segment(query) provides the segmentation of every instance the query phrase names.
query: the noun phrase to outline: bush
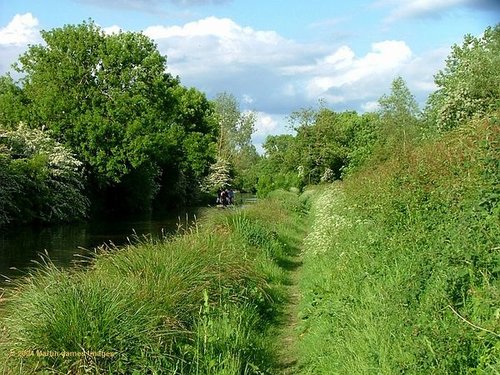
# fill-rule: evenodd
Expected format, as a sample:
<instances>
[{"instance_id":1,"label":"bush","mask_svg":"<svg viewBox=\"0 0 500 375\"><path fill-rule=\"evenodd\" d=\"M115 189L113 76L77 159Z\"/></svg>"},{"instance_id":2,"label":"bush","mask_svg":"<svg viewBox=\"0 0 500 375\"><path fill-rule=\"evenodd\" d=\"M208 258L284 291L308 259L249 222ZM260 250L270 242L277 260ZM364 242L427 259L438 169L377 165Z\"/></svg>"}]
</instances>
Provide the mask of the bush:
<instances>
[{"instance_id":1,"label":"bush","mask_svg":"<svg viewBox=\"0 0 500 375\"><path fill-rule=\"evenodd\" d=\"M305 239L302 316L302 354L306 374L344 373L355 374L379 373L440 374L495 373L500 369L500 322L498 318L500 290L498 241L500 234L498 199L498 177L500 173L497 155L499 137L498 122L494 119L475 120L438 139L385 162L372 169L352 175L341 184L314 197L312 210L315 218L312 231Z\"/></svg>"},{"instance_id":2,"label":"bush","mask_svg":"<svg viewBox=\"0 0 500 375\"><path fill-rule=\"evenodd\" d=\"M0 223L41 221L42 222L69 221L82 218L86 216L89 203L83 192L84 191L82 171L82 163L75 158L64 146L51 139L47 132L40 130L30 129L21 123L15 130L8 130L0 127L0 173L3 182L0 186L0 196L3 203L0 203Z\"/></svg>"}]
</instances>

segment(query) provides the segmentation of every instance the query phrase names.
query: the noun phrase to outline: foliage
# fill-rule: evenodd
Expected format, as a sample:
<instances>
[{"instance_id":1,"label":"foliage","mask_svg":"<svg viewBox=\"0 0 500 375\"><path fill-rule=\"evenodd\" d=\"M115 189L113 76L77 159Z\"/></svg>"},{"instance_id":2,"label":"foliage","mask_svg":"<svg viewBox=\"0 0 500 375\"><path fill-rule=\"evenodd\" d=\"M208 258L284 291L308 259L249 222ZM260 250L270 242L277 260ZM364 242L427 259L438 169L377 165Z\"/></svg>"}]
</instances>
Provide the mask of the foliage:
<instances>
[{"instance_id":1,"label":"foliage","mask_svg":"<svg viewBox=\"0 0 500 375\"><path fill-rule=\"evenodd\" d=\"M9 302L0 323L3 334L0 340L0 368L3 373L90 373L252 374L273 373L273 356L271 344L266 336L284 301L283 285L287 280L279 263L294 250L293 243L302 219L287 208L301 206L297 195L282 192L267 201L258 203L244 211L212 211L184 235L156 241L144 239L120 249L100 249L87 270L61 271L48 262L21 281L7 297ZM79 356L37 356L28 354L37 350L56 353L87 353ZM100 356L92 353L107 353Z\"/></svg>"},{"instance_id":2,"label":"foliage","mask_svg":"<svg viewBox=\"0 0 500 375\"><path fill-rule=\"evenodd\" d=\"M31 46L19 59L17 70L22 73L21 86L26 101L30 125L36 127L42 124L48 127L56 139L69 147L87 167L95 194L102 199L118 192L149 191L135 207L149 208L160 183L162 188L178 193L185 190L186 185L197 186L195 180L207 173L209 162L213 159L214 126L210 119L212 108L205 96L196 90L181 87L178 80L166 72L166 58L160 54L153 42L141 33L123 32L108 35L91 21L42 32L45 44ZM129 196L125 199L132 202L135 197Z\"/></svg>"},{"instance_id":3,"label":"foliage","mask_svg":"<svg viewBox=\"0 0 500 375\"><path fill-rule=\"evenodd\" d=\"M214 101L214 115L219 127L217 146L217 157L229 160L236 156L237 152L245 146L251 144L251 136L254 130L255 116L254 112L241 113L239 107L238 103L234 95L225 92L217 95Z\"/></svg>"},{"instance_id":4,"label":"foliage","mask_svg":"<svg viewBox=\"0 0 500 375\"><path fill-rule=\"evenodd\" d=\"M360 164L365 161L372 152L375 137L374 122L376 118L372 114L360 115L352 111L338 113L322 106L317 110L309 108L292 113L290 120L296 135L289 135L269 136L263 146L266 154L259 164L259 175L257 187L258 194L262 196L275 189L281 188L288 189L292 187L301 188L306 185L339 179L351 162L355 165Z\"/></svg>"},{"instance_id":5,"label":"foliage","mask_svg":"<svg viewBox=\"0 0 500 375\"><path fill-rule=\"evenodd\" d=\"M231 94L225 92L217 95L213 102L214 106L214 121L218 124L217 153L217 162L224 160L230 164L230 168L234 174L234 184L236 188L247 190L253 190L255 185L254 166L259 157L251 140L256 120L256 113L249 111L241 112L236 98ZM214 185L211 190L216 190Z\"/></svg>"},{"instance_id":6,"label":"foliage","mask_svg":"<svg viewBox=\"0 0 500 375\"><path fill-rule=\"evenodd\" d=\"M374 159L375 150L379 149L378 145L380 136L380 115L377 113L364 113L353 125L353 135L348 152L347 159L347 163L342 170L342 176L346 176L358 169L363 167Z\"/></svg>"},{"instance_id":7,"label":"foliage","mask_svg":"<svg viewBox=\"0 0 500 375\"><path fill-rule=\"evenodd\" d=\"M26 100L24 97L22 89L16 85L11 76L8 75L0 77L0 125L10 128L14 128L17 124L25 118L25 110Z\"/></svg>"},{"instance_id":8,"label":"foliage","mask_svg":"<svg viewBox=\"0 0 500 375\"><path fill-rule=\"evenodd\" d=\"M411 374L494 373L500 369L500 327L498 317L500 291L498 241L499 236L498 179L500 171L497 155L500 134L497 120L476 120L441 138L411 149L405 156L395 154L387 161L349 176L343 183L316 193L312 210L313 217L312 230L304 241L305 251L302 291L304 298L302 304L301 349L304 373L319 374L342 373L356 374L405 372Z\"/></svg>"},{"instance_id":9,"label":"foliage","mask_svg":"<svg viewBox=\"0 0 500 375\"><path fill-rule=\"evenodd\" d=\"M411 93L402 77L397 77L392 82L390 95L383 95L379 100L380 127L379 142L378 148L383 148L385 153L393 153L399 149L406 153L408 143L415 139L418 131L419 110L417 102Z\"/></svg>"},{"instance_id":10,"label":"foliage","mask_svg":"<svg viewBox=\"0 0 500 375\"><path fill-rule=\"evenodd\" d=\"M45 222L56 221L68 221L85 217L88 209L88 201L84 194L84 186L82 172L82 163L74 157L68 149L51 138L46 131L29 128L21 122L15 129L11 130L0 127L0 173L2 180L0 187L0 224L11 222L28 222L33 220Z\"/></svg>"},{"instance_id":11,"label":"foliage","mask_svg":"<svg viewBox=\"0 0 500 375\"><path fill-rule=\"evenodd\" d=\"M481 116L493 112L499 108L500 87L500 79L498 73L500 69L500 24L487 28L482 36L478 38L467 34L461 46L453 45L451 55L447 58L445 68L435 75L435 82L439 89L430 96L426 113L430 123L435 126L441 132L453 129L466 122L474 116Z\"/></svg>"},{"instance_id":12,"label":"foliage","mask_svg":"<svg viewBox=\"0 0 500 375\"><path fill-rule=\"evenodd\" d=\"M258 177L256 186L258 197L264 197L270 192L277 189L289 189L293 187L300 187L300 178L295 159L294 137L291 135L285 135L268 136L263 146L265 151L265 155L256 166Z\"/></svg>"}]
</instances>

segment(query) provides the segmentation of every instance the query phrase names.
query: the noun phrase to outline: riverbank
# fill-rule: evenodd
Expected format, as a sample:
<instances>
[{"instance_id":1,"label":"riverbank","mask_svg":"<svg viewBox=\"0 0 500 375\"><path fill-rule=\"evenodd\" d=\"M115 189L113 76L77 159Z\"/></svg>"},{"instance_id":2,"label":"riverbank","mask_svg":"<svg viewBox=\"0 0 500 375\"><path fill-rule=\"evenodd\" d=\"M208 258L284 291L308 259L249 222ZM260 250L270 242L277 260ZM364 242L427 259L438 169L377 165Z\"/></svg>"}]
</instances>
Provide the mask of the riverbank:
<instances>
[{"instance_id":1,"label":"riverbank","mask_svg":"<svg viewBox=\"0 0 500 375\"><path fill-rule=\"evenodd\" d=\"M167 239L141 240L122 248L109 251L102 249L88 269L60 270L49 262L7 293L6 317L1 320L3 336L0 348L0 360L3 372L9 374L46 372L71 373L97 372L102 373L164 373L197 374L272 373L277 361L273 341L268 336L270 327L278 322L286 299L287 275L284 266L300 241L304 216L304 206L295 193L276 192L267 199L241 210L215 210L203 217L183 235Z\"/></svg>"},{"instance_id":2,"label":"riverbank","mask_svg":"<svg viewBox=\"0 0 500 375\"><path fill-rule=\"evenodd\" d=\"M314 195L310 212L311 230L305 239L300 293L303 297L300 306L301 323L298 337L300 374L494 374L500 373L500 219L498 201L498 143L500 139L498 119L475 121L440 138L416 147L348 178L341 183L321 189Z\"/></svg>"},{"instance_id":3,"label":"riverbank","mask_svg":"<svg viewBox=\"0 0 500 375\"><path fill-rule=\"evenodd\" d=\"M91 254L94 248L111 243L120 246L127 244L132 236L150 236L154 238L160 238L165 235L169 235L192 224L196 217L202 215L203 207L197 207L165 212L157 212L127 217L122 216L118 217L112 216L95 218L82 222L59 224L29 225L18 225L0 228L0 288L7 287L11 283L6 283L5 279L21 277L25 271L36 266L33 261L40 261L39 253L48 253L51 260L57 267L64 268L70 267L83 256Z\"/></svg>"}]
</instances>

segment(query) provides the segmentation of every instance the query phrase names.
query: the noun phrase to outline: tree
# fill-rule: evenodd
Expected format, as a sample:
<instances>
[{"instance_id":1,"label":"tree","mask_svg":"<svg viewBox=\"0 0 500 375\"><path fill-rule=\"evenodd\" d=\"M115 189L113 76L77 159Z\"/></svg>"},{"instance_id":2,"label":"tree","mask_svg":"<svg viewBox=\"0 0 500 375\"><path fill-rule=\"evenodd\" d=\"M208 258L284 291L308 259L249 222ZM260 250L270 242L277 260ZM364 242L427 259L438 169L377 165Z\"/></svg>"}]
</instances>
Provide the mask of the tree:
<instances>
[{"instance_id":1,"label":"tree","mask_svg":"<svg viewBox=\"0 0 500 375\"><path fill-rule=\"evenodd\" d=\"M31 103L30 110L36 124L44 124L53 131L57 139L69 145L94 171L100 183L105 185L120 182L122 177L145 162L158 144L163 145L168 136L169 120L164 109L173 105L171 90L178 82L165 72L165 58L159 54L154 44L144 35L137 33L123 33L107 35L92 22L76 26L69 25L41 33L46 45L31 46L19 60L18 71L25 75L22 84L25 94Z\"/></svg>"},{"instance_id":2,"label":"tree","mask_svg":"<svg viewBox=\"0 0 500 375\"><path fill-rule=\"evenodd\" d=\"M400 148L401 145L404 153L406 152L408 141L414 138L419 120L420 113L418 105L414 97L411 93L402 77L397 77L392 81L391 88L391 93L388 95L383 95L379 100L380 127L379 146L383 148Z\"/></svg>"},{"instance_id":3,"label":"tree","mask_svg":"<svg viewBox=\"0 0 500 375\"><path fill-rule=\"evenodd\" d=\"M237 101L234 95L223 92L217 95L214 101L214 120L218 126L216 161L216 165L226 165L229 169L231 177L231 182L235 184L237 188L248 189L254 189L255 178L252 177L253 171L253 167L258 159L258 155L255 148L252 144L251 137L254 131L254 127L256 120L256 116L254 112L249 111L245 112L241 112ZM216 190L216 187L205 187L209 190ZM214 179L210 178L206 181L211 181Z\"/></svg>"},{"instance_id":4,"label":"tree","mask_svg":"<svg viewBox=\"0 0 500 375\"><path fill-rule=\"evenodd\" d=\"M263 195L272 190L279 188L301 188L306 185L332 181L340 178L352 159L359 163L366 153L364 150L361 155L355 155L354 148L359 147L366 147L365 142L369 137L364 134L372 134L366 130L371 120L370 116L360 116L355 111L336 112L327 108L322 104L319 109L306 108L292 113L290 120L292 129L296 131L296 135L289 135L269 136L263 146L266 152L259 164L259 172L258 191L259 195ZM358 132L364 136L357 137Z\"/></svg>"},{"instance_id":5,"label":"tree","mask_svg":"<svg viewBox=\"0 0 500 375\"><path fill-rule=\"evenodd\" d=\"M20 58L16 69L25 76L21 81L33 126L47 126L57 140L69 146L85 164L90 173L89 180L97 191L97 197L116 206L128 201L135 210L147 209L161 184L170 192L186 194L185 185L196 185L193 180L204 174L212 157L213 127L210 121L211 107L205 96L195 90L181 87L178 80L166 72L166 57L161 55L152 41L141 33L123 32L107 35L91 21L76 25L69 25L41 33L46 45L33 45ZM128 199L116 198L121 194L129 195ZM166 194L173 200L180 198Z\"/></svg>"},{"instance_id":6,"label":"tree","mask_svg":"<svg viewBox=\"0 0 500 375\"><path fill-rule=\"evenodd\" d=\"M288 134L272 135L267 137L263 146L265 153L256 166L258 173L256 188L258 196L265 196L271 191L279 188L288 189L293 187L297 188L301 188L301 176L299 172L298 156L295 152L296 148L296 140L295 136Z\"/></svg>"},{"instance_id":7,"label":"tree","mask_svg":"<svg viewBox=\"0 0 500 375\"><path fill-rule=\"evenodd\" d=\"M390 95L383 95L378 101L380 108L379 112L383 118L390 119L395 122L399 122L402 126L407 125L415 120L419 115L420 111L417 102L401 76L397 76L391 83L391 91Z\"/></svg>"},{"instance_id":8,"label":"tree","mask_svg":"<svg viewBox=\"0 0 500 375\"><path fill-rule=\"evenodd\" d=\"M477 115L485 115L499 109L500 85L500 34L500 23L493 27L488 27L482 37L477 38L467 34L461 46L453 45L451 54L447 58L445 68L435 75L435 82L439 89L429 97L426 114L430 122L436 125L439 131L446 131L457 127Z\"/></svg>"},{"instance_id":9,"label":"tree","mask_svg":"<svg viewBox=\"0 0 500 375\"><path fill-rule=\"evenodd\" d=\"M26 100L22 89L18 86L15 83L11 76L8 75L0 77L0 124L6 127L13 128L18 125L19 122L25 118L25 113Z\"/></svg>"}]
</instances>

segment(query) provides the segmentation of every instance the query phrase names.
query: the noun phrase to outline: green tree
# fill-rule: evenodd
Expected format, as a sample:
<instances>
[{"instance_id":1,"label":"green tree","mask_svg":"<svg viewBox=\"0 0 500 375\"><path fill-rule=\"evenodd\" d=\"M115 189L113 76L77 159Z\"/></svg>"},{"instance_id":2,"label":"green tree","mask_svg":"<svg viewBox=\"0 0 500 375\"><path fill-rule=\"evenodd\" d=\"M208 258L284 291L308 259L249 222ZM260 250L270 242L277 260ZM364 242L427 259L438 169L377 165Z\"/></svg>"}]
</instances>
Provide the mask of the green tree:
<instances>
[{"instance_id":1,"label":"green tree","mask_svg":"<svg viewBox=\"0 0 500 375\"><path fill-rule=\"evenodd\" d=\"M402 148L403 152L406 152L408 141L415 136L420 114L418 105L414 97L402 77L399 76L392 81L390 95L384 95L379 99L380 129L381 132L379 140L387 147Z\"/></svg>"},{"instance_id":2,"label":"green tree","mask_svg":"<svg viewBox=\"0 0 500 375\"><path fill-rule=\"evenodd\" d=\"M348 175L361 168L371 161L377 144L379 135L380 115L374 112L367 112L357 118L353 123L352 132L352 138L349 144L347 159L347 166L343 168L342 175Z\"/></svg>"},{"instance_id":3,"label":"green tree","mask_svg":"<svg viewBox=\"0 0 500 375\"><path fill-rule=\"evenodd\" d=\"M500 23L493 27L488 27L482 36L478 38L467 34L461 46L453 45L451 54L447 58L445 68L435 75L435 82L438 88L429 98L426 114L431 124L435 124L439 131L446 131L457 127L476 115L483 115L497 111L500 107L500 61Z\"/></svg>"},{"instance_id":4,"label":"green tree","mask_svg":"<svg viewBox=\"0 0 500 375\"><path fill-rule=\"evenodd\" d=\"M209 172L209 168L215 159L217 126L213 117L213 105L204 94L193 88L188 89L179 85L173 91L176 102L174 111L175 116L177 148L163 151L157 156L161 163L162 174L160 178L161 188L156 204L158 206L164 206L172 202L183 205L192 204L200 198L200 184Z\"/></svg>"},{"instance_id":5,"label":"green tree","mask_svg":"<svg viewBox=\"0 0 500 375\"><path fill-rule=\"evenodd\" d=\"M259 157L251 141L251 137L254 131L256 119L256 113L249 111L241 112L239 105L234 95L225 92L217 95L213 102L214 104L214 119L218 129L217 136L216 165L227 165L230 171L231 181L229 184L234 184L236 188L249 189L253 189L255 183L254 166ZM216 187L207 187L208 190L216 190ZM206 181L211 181L214 179L210 178Z\"/></svg>"},{"instance_id":6,"label":"green tree","mask_svg":"<svg viewBox=\"0 0 500 375\"><path fill-rule=\"evenodd\" d=\"M160 55L152 41L140 33L123 33L107 35L92 22L75 26L69 25L49 31L43 31L42 36L46 44L33 46L19 59L18 71L25 75L22 84L25 94L31 103L30 109L35 123L47 125L59 140L69 145L96 172L99 182L106 184L119 182L122 177L145 162L159 144L163 145L170 125L164 109L173 104L171 90L178 82L165 72L165 58Z\"/></svg>"},{"instance_id":7,"label":"green tree","mask_svg":"<svg viewBox=\"0 0 500 375\"><path fill-rule=\"evenodd\" d=\"M298 162L298 156L296 153L296 140L295 136L288 134L268 136L263 146L265 154L259 161L256 167L258 171L258 176L256 188L259 196L265 196L271 191L281 188L288 189L293 187L298 188L302 187L301 182L301 172Z\"/></svg>"},{"instance_id":8,"label":"green tree","mask_svg":"<svg viewBox=\"0 0 500 375\"><path fill-rule=\"evenodd\" d=\"M343 169L347 166L350 147L353 141L355 125L359 121L360 117L355 111L349 111L338 113L325 107L323 103L320 103L320 108L316 110L309 108L292 113L290 120L293 129L297 132L295 150L296 162L302 169L303 184L318 183L322 180L339 179Z\"/></svg>"},{"instance_id":9,"label":"green tree","mask_svg":"<svg viewBox=\"0 0 500 375\"><path fill-rule=\"evenodd\" d=\"M16 85L14 81L10 75L0 77L0 124L7 127L14 128L19 122L25 118L25 112L26 100L22 89Z\"/></svg>"},{"instance_id":10,"label":"green tree","mask_svg":"<svg viewBox=\"0 0 500 375\"><path fill-rule=\"evenodd\" d=\"M194 180L205 173L213 156L214 128L210 118L212 108L205 96L194 89L183 88L177 79L166 72L166 57L161 55L152 41L142 33L122 32L108 36L91 21L78 25L69 25L41 33L46 44L32 46L20 58L16 69L24 75L20 85L28 102L29 117L33 126L46 125L57 140L69 146L86 165L90 173L91 186L97 186L96 199L114 205L124 204L135 210L148 209L153 198L161 187L169 193L163 195L172 201L179 201L177 194L189 194L185 187L197 185Z\"/></svg>"},{"instance_id":11,"label":"green tree","mask_svg":"<svg viewBox=\"0 0 500 375\"><path fill-rule=\"evenodd\" d=\"M360 116L355 111L336 112L329 109L322 104L319 109L308 108L293 112L290 117L291 128L295 131L296 135L289 135L269 136L264 144L265 154L258 166L259 171L258 188L259 195L264 195L272 190L280 188L301 188L305 185L323 182L330 182L341 177L351 161L361 164L371 151L374 133L372 124L373 116L364 115ZM356 153L358 147L361 151Z\"/></svg>"}]
</instances>

